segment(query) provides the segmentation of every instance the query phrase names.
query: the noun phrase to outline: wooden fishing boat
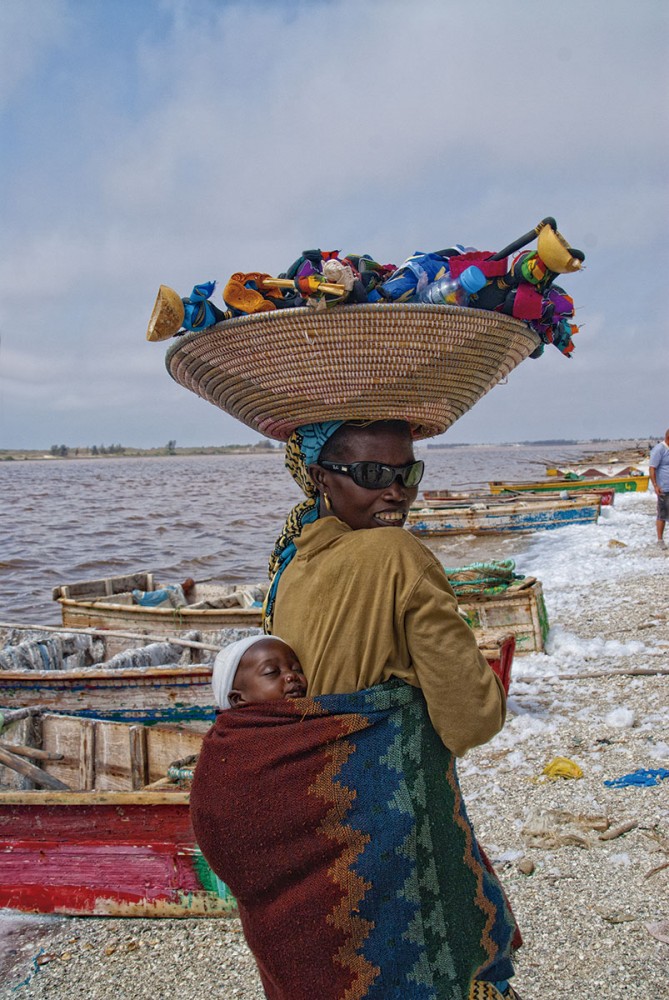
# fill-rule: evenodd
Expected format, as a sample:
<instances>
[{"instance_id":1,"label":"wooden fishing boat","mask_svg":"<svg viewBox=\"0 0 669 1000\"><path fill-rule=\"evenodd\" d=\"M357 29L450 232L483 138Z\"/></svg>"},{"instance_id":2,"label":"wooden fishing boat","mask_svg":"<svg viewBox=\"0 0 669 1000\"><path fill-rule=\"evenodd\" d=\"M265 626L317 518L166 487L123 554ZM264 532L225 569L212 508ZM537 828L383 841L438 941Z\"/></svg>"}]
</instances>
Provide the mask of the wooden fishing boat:
<instances>
[{"instance_id":1,"label":"wooden fishing boat","mask_svg":"<svg viewBox=\"0 0 669 1000\"><path fill-rule=\"evenodd\" d=\"M213 655L221 646L193 641L192 645L208 652L211 662L169 664L162 666L130 668L116 668L103 664L75 669L29 670L0 670L0 706L12 709L38 706L51 712L80 717L149 724L162 723L182 723L191 727L213 722L216 709L211 684ZM507 640L513 636L482 633L479 646L493 668L507 685L513 658L513 649ZM138 635L133 641L142 641Z\"/></svg>"},{"instance_id":2,"label":"wooden fishing boat","mask_svg":"<svg viewBox=\"0 0 669 1000\"><path fill-rule=\"evenodd\" d=\"M507 588L497 593L487 593L463 594L458 597L458 607L474 631L481 646L487 637L499 638L511 633L515 639L515 653L544 652L549 626L541 582L533 577L526 577L516 581Z\"/></svg>"},{"instance_id":3,"label":"wooden fishing boat","mask_svg":"<svg viewBox=\"0 0 669 1000\"><path fill-rule=\"evenodd\" d=\"M183 607L149 607L134 603L132 591L136 590L146 593L162 589L149 571L132 574L62 585L53 589L52 597L60 603L63 625L74 627L91 627L122 628L138 633L145 631L165 635L177 635L188 630L213 631L228 627L241 628L259 626L262 621L262 610L260 605L267 588L260 584L248 586L210 583L197 583L187 596L188 604Z\"/></svg>"},{"instance_id":4,"label":"wooden fishing boat","mask_svg":"<svg viewBox=\"0 0 669 1000\"><path fill-rule=\"evenodd\" d=\"M92 631L75 633L49 629L40 633L31 633L33 638L0 649L0 705L9 708L40 706L54 712L126 722L155 723L193 723L214 721L214 708L211 687L212 660L221 645L171 637L172 642L143 641L141 635L126 638ZM115 654L107 659L107 650L115 650ZM200 661L208 658L208 665Z\"/></svg>"},{"instance_id":5,"label":"wooden fishing boat","mask_svg":"<svg viewBox=\"0 0 669 1000\"><path fill-rule=\"evenodd\" d=\"M165 778L169 764L199 752L202 735L174 727L147 727L45 714L17 718L22 713L13 713L16 720L5 728L0 743L0 826L0 906L30 912L109 916L152 917L226 916L234 911L234 901L207 865L196 844L189 816L188 793Z\"/></svg>"},{"instance_id":6,"label":"wooden fishing boat","mask_svg":"<svg viewBox=\"0 0 669 1000\"><path fill-rule=\"evenodd\" d=\"M594 489L613 489L616 493L633 492L642 492L648 489L649 477L645 475L632 476L589 478L570 478L566 479L552 478L536 481L492 481L488 483L491 494L498 494L507 492L519 493L528 491L546 493L553 493L565 490L570 491L590 491Z\"/></svg>"},{"instance_id":7,"label":"wooden fishing boat","mask_svg":"<svg viewBox=\"0 0 669 1000\"><path fill-rule=\"evenodd\" d=\"M601 509L601 500L598 496L585 495L574 499L563 499L558 496L549 496L539 500L516 499L512 502L480 501L471 504L443 501L435 501L418 509L411 508L407 520L407 529L418 536L509 534L557 529L564 526L596 523Z\"/></svg>"},{"instance_id":8,"label":"wooden fishing boat","mask_svg":"<svg viewBox=\"0 0 669 1000\"><path fill-rule=\"evenodd\" d=\"M142 668L118 671L95 668L80 671L23 673L14 671L0 673L0 704L5 707L41 706L53 711L89 718L100 718L122 722L157 723L178 723L213 722L215 709L211 688L212 665L191 666L186 667Z\"/></svg>"},{"instance_id":9,"label":"wooden fishing boat","mask_svg":"<svg viewBox=\"0 0 669 1000\"><path fill-rule=\"evenodd\" d=\"M489 504L494 502L501 503L512 503L515 497L511 491L496 494L488 493L468 493L445 490L425 490L422 495L422 500L415 503L416 509L423 506L432 507L480 503ZM594 488L587 491L573 491L567 490L555 491L555 495L563 499L579 499L585 495L598 498L602 506L614 504L615 494L614 488ZM522 497L524 501L544 501L548 498L546 493L530 491L523 491Z\"/></svg>"},{"instance_id":10,"label":"wooden fishing boat","mask_svg":"<svg viewBox=\"0 0 669 1000\"><path fill-rule=\"evenodd\" d=\"M617 478L636 477L648 475L648 458L639 463L632 465L622 462L573 465L560 468L546 468L546 476L558 477L562 479L576 477L589 479L596 478Z\"/></svg>"}]
</instances>

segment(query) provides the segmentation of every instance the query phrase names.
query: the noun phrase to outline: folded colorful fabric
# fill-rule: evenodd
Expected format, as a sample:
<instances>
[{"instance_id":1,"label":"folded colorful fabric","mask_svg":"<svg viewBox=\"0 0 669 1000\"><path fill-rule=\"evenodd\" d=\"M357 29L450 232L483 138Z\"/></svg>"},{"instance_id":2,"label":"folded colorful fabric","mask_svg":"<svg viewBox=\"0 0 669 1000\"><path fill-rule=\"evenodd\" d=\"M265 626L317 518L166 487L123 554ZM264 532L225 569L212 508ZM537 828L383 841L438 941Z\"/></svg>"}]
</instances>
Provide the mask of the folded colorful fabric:
<instances>
[{"instance_id":1,"label":"folded colorful fabric","mask_svg":"<svg viewBox=\"0 0 669 1000\"><path fill-rule=\"evenodd\" d=\"M420 690L396 681L354 694L269 702L222 713L204 740L191 791L191 813L197 841L210 866L236 896L245 934L257 962L268 1000L407 1000L465 1000L474 980L503 984L513 973L512 953L520 943L519 932L497 877L478 844L464 807L452 756L433 731Z\"/></svg>"}]
</instances>

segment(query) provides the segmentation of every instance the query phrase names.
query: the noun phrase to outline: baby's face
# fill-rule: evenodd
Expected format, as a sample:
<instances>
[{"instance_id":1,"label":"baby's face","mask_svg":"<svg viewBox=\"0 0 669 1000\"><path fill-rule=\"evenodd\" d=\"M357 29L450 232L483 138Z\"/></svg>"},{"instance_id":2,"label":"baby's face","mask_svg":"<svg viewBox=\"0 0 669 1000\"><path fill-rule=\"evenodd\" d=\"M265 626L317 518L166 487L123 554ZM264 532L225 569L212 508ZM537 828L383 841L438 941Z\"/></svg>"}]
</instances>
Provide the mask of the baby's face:
<instances>
[{"instance_id":1,"label":"baby's face","mask_svg":"<svg viewBox=\"0 0 669 1000\"><path fill-rule=\"evenodd\" d=\"M236 707L249 703L288 698L304 697L307 689L307 682L295 653L287 644L280 640L269 637L255 643L245 652L240 661L229 697L232 707Z\"/></svg>"}]
</instances>

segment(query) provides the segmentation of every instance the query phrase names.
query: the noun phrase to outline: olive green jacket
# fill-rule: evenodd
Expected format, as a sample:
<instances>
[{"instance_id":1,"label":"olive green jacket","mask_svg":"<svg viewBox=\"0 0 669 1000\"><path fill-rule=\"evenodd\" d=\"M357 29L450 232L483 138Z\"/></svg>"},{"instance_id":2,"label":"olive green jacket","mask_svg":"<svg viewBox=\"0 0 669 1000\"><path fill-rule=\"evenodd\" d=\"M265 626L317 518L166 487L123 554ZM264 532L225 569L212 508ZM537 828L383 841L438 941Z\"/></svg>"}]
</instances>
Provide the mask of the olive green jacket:
<instances>
[{"instance_id":1,"label":"olive green jacket","mask_svg":"<svg viewBox=\"0 0 669 1000\"><path fill-rule=\"evenodd\" d=\"M272 631L294 648L308 680L310 695L351 693L396 677L422 689L433 725L447 748L458 755L491 739L504 725L505 697L502 685L478 649L473 632L458 613L456 599L436 556L408 531L393 527L353 531L333 515L306 525L296 542L297 553L279 580Z\"/></svg>"}]
</instances>

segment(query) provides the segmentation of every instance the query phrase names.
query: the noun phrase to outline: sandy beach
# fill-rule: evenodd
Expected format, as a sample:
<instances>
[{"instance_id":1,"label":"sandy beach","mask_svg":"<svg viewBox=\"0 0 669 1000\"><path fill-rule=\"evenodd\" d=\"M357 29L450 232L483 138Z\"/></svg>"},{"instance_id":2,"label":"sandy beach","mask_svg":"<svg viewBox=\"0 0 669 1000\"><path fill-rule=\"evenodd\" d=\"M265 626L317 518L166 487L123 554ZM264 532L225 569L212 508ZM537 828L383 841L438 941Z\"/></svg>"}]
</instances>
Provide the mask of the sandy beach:
<instances>
[{"instance_id":1,"label":"sandy beach","mask_svg":"<svg viewBox=\"0 0 669 1000\"><path fill-rule=\"evenodd\" d=\"M613 515L597 527L577 529L566 548L555 532L547 532L527 558L544 582L551 627L547 653L516 657L506 727L491 743L468 754L459 767L466 802L478 835L501 875L524 936L514 984L524 1000L556 997L617 1000L666 996L669 989L669 779L652 786L609 787L603 783L641 769L669 768L669 610L668 601L669 553L654 546L653 495L617 498ZM4 913L0 949L3 998L169 998L197 1000L203 995L250 1000L264 995L236 919L140 920L12 916ZM541 771L556 756L566 757L581 767L582 778L548 780Z\"/></svg>"}]
</instances>

